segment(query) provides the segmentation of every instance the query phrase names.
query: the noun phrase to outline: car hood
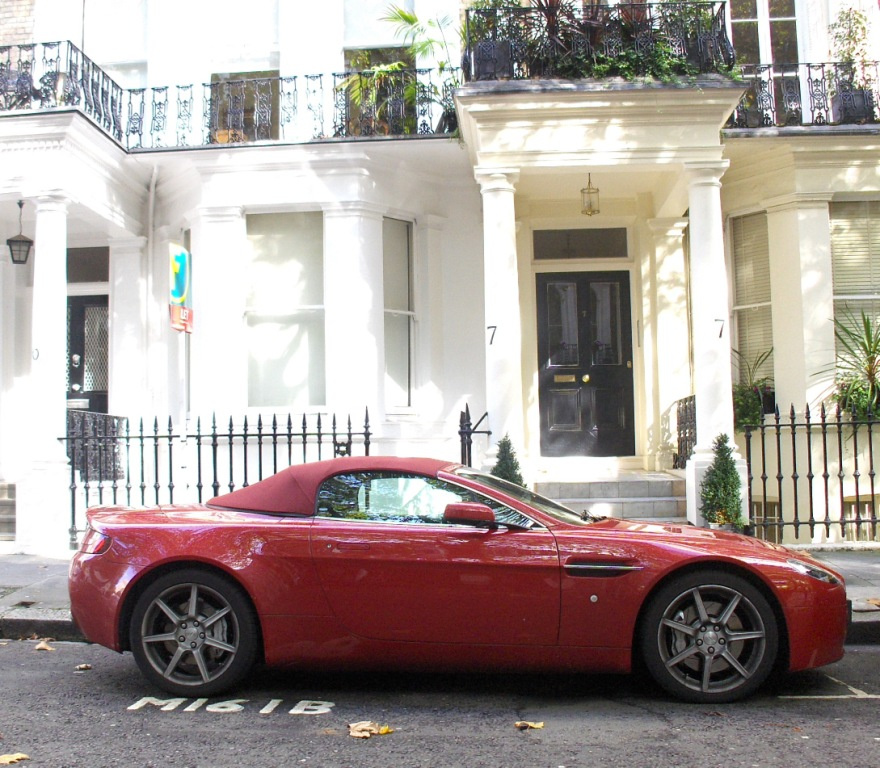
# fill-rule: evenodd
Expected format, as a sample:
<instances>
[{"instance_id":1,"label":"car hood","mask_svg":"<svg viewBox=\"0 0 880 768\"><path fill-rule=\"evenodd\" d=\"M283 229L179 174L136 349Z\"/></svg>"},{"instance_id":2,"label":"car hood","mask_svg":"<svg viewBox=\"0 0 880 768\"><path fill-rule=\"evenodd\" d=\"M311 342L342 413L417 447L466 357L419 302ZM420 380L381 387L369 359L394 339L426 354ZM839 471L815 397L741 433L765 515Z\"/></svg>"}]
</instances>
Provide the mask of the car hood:
<instances>
[{"instance_id":1,"label":"car hood","mask_svg":"<svg viewBox=\"0 0 880 768\"><path fill-rule=\"evenodd\" d=\"M792 558L818 563L809 553L791 550L784 546L742 534L684 524L605 518L592 524L588 527L596 533L603 534L618 541L641 542L672 548L698 556L702 555L725 556L736 558L784 560Z\"/></svg>"}]
</instances>

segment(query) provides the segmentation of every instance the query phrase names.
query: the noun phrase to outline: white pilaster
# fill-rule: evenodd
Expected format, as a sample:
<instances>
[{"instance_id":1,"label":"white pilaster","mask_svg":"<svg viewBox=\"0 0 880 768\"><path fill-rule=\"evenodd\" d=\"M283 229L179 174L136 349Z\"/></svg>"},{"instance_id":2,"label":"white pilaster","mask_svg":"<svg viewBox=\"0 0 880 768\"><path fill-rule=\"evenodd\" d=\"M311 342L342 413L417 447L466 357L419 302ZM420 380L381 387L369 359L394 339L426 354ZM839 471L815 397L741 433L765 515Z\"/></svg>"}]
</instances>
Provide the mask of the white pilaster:
<instances>
[{"instance_id":1,"label":"white pilaster","mask_svg":"<svg viewBox=\"0 0 880 768\"><path fill-rule=\"evenodd\" d=\"M514 195L519 173L512 169L478 170L474 173L480 186L483 200L483 226L486 363L486 398L492 447L507 434L516 449L521 451L524 445L523 391L522 384L522 342L516 243L516 229Z\"/></svg>"},{"instance_id":2,"label":"white pilaster","mask_svg":"<svg viewBox=\"0 0 880 768\"><path fill-rule=\"evenodd\" d=\"M687 293L686 262L683 244L683 236L688 223L686 219L654 219L647 222L653 238L653 273L652 312L645 317L654 319L649 340L653 351L650 374L654 382L654 404L655 415L652 421L653 438L650 447L655 453L655 469L669 468L671 464L671 452L676 447L664 441L663 435L675 434L671 427L675 420L674 413L676 401L691 394L689 345L685 342L689 337L689 326L687 312ZM646 347L648 343L648 334L646 329Z\"/></svg>"},{"instance_id":3,"label":"white pilaster","mask_svg":"<svg viewBox=\"0 0 880 768\"><path fill-rule=\"evenodd\" d=\"M24 474L17 486L16 525L16 546L19 551L38 554L61 554L68 548L70 522L69 513L70 508L68 463L64 446L59 440L66 432L67 302L67 200L63 195L51 193L37 198L34 254L34 278L31 347L31 367L28 390L28 439L23 441L28 460Z\"/></svg>"},{"instance_id":4,"label":"white pilaster","mask_svg":"<svg viewBox=\"0 0 880 768\"><path fill-rule=\"evenodd\" d=\"M190 389L192 414L208 417L215 412L219 419L243 416L247 405L248 352L244 314L247 288L246 269L248 246L245 215L240 206L199 208L191 230L193 312L193 332L191 336L191 374ZM164 271L157 269L157 278L164 274L165 288L165 324L168 328L168 248L157 256L157 262L166 264Z\"/></svg>"},{"instance_id":5,"label":"white pilaster","mask_svg":"<svg viewBox=\"0 0 880 768\"><path fill-rule=\"evenodd\" d=\"M773 333L774 381L777 403L782 411L787 411L792 404L799 413L807 403L812 408L825 398L833 386L835 357L833 292L832 283L829 194L802 194L766 202L770 261L771 307Z\"/></svg>"},{"instance_id":6,"label":"white pilaster","mask_svg":"<svg viewBox=\"0 0 880 768\"><path fill-rule=\"evenodd\" d=\"M146 355L148 319L144 262L147 239L143 237L110 240L109 349L109 413L132 418L142 416L145 404L150 400L146 388L149 375Z\"/></svg>"},{"instance_id":7,"label":"white pilaster","mask_svg":"<svg viewBox=\"0 0 880 768\"><path fill-rule=\"evenodd\" d=\"M340 203L324 208L324 288L326 379L327 407L340 418L359 418L365 406L369 408L371 421L378 422L384 418L384 302L383 276L382 212L362 203Z\"/></svg>"}]
</instances>

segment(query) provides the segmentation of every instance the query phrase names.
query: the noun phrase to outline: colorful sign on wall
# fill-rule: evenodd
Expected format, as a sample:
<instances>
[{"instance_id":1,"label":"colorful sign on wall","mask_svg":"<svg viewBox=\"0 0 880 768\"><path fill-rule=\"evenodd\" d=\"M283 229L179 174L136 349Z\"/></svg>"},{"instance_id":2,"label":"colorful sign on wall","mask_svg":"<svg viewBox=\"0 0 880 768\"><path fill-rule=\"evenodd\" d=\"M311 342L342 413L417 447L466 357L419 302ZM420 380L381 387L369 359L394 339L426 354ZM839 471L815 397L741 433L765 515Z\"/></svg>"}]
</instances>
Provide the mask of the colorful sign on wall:
<instances>
[{"instance_id":1,"label":"colorful sign on wall","mask_svg":"<svg viewBox=\"0 0 880 768\"><path fill-rule=\"evenodd\" d=\"M177 244L173 243L169 245L170 263L169 281L170 287L170 309L171 325L173 329L192 334L193 326L192 293L192 258L188 250Z\"/></svg>"}]
</instances>

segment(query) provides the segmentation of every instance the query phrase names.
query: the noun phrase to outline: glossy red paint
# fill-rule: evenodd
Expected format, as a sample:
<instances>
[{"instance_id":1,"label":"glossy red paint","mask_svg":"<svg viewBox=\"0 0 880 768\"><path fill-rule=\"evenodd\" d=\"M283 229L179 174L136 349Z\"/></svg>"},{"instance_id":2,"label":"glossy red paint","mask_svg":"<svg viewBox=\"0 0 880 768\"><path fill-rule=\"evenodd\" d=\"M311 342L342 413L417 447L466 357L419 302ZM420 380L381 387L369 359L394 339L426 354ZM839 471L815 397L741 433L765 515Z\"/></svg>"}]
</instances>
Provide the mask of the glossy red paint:
<instances>
[{"instance_id":1,"label":"glossy red paint","mask_svg":"<svg viewBox=\"0 0 880 768\"><path fill-rule=\"evenodd\" d=\"M544 502L437 460L371 457L338 459L289 468L271 478L200 505L144 509L100 507L89 510L90 529L112 540L99 554L76 553L70 568L71 609L76 622L90 640L118 651L128 649L139 630L152 651L163 646L130 619L156 579L192 567L224 576L220 583L238 585L253 610L267 664L332 668L359 667L628 671L645 637L662 630L639 623L655 597L690 573L700 573L758 606L754 612L776 623L760 606L764 600L778 620L780 654L787 647L790 670L824 665L842 657L847 611L843 579L801 554L745 537L690 527L616 520L588 521L546 506ZM475 519L466 524L444 522L442 512L417 498L405 501L413 509L384 519L368 514L382 504L381 479L390 477L404 492L409 476L418 476L428 498L440 488L462 494L455 503L491 505L499 525ZM172 691L202 693L199 680L163 679L156 682ZM681 691L685 698L722 701L737 697L736 691ZM210 623L213 609L199 608L197 618ZM749 628L732 624L728 642L737 643L736 633ZM340 477L343 481L335 497L328 489ZM181 598L174 611L187 613L187 601ZM768 626L766 648L775 648ZM220 672L210 691L222 688Z\"/></svg>"}]
</instances>

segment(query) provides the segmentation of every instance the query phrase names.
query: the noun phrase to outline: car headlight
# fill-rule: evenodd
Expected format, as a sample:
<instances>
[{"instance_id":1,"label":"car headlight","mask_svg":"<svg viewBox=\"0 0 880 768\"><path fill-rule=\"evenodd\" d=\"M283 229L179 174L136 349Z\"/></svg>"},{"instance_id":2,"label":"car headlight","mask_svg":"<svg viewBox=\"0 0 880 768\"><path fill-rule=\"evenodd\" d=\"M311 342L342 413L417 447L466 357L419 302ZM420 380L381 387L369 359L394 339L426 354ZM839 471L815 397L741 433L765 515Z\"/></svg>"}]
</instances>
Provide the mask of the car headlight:
<instances>
[{"instance_id":1,"label":"car headlight","mask_svg":"<svg viewBox=\"0 0 880 768\"><path fill-rule=\"evenodd\" d=\"M788 559L787 564L802 574L826 583L838 585L844 584L839 578L832 573L817 565L794 559Z\"/></svg>"}]
</instances>

